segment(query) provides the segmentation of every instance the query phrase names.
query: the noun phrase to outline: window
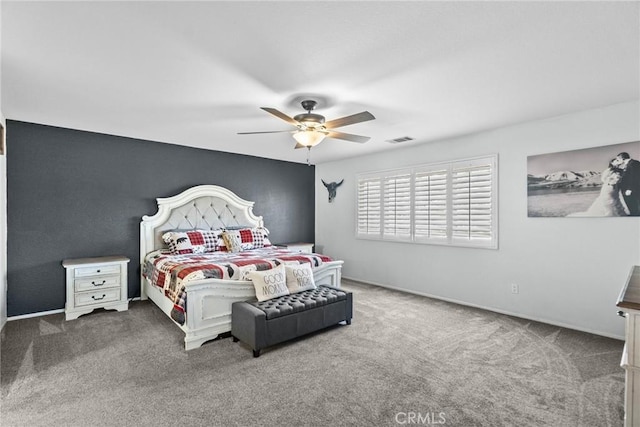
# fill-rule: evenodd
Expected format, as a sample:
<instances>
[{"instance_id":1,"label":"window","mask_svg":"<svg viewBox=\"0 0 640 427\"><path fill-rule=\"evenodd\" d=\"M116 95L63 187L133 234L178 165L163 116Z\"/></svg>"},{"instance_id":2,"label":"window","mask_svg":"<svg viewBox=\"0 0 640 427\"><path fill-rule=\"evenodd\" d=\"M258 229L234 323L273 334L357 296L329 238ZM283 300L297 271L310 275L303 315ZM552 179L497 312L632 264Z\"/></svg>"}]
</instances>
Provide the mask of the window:
<instances>
[{"instance_id":1,"label":"window","mask_svg":"<svg viewBox=\"0 0 640 427\"><path fill-rule=\"evenodd\" d=\"M497 155L486 157L412 167L403 169L362 174L358 176L357 197L357 237L361 238L435 244L497 248Z\"/></svg>"},{"instance_id":2,"label":"window","mask_svg":"<svg viewBox=\"0 0 640 427\"><path fill-rule=\"evenodd\" d=\"M408 173L403 173L384 177L383 182L382 210L383 214L383 236L387 238L395 238L408 241L411 237L411 175Z\"/></svg>"},{"instance_id":3,"label":"window","mask_svg":"<svg viewBox=\"0 0 640 427\"><path fill-rule=\"evenodd\" d=\"M414 209L414 234L416 241L427 241L430 239L447 239L448 220L447 207L447 183L448 171L445 169L437 169L435 170L423 170L415 173L414 197L415 208Z\"/></svg>"},{"instance_id":4,"label":"window","mask_svg":"<svg viewBox=\"0 0 640 427\"><path fill-rule=\"evenodd\" d=\"M381 203L380 198L381 194L381 180L377 177L369 179L358 179L358 194L357 201L358 205L357 232L360 235L379 235L381 228Z\"/></svg>"},{"instance_id":5,"label":"window","mask_svg":"<svg viewBox=\"0 0 640 427\"><path fill-rule=\"evenodd\" d=\"M452 235L453 239L474 240L484 240L491 239L492 225L492 171L491 165L454 166L452 170Z\"/></svg>"}]
</instances>

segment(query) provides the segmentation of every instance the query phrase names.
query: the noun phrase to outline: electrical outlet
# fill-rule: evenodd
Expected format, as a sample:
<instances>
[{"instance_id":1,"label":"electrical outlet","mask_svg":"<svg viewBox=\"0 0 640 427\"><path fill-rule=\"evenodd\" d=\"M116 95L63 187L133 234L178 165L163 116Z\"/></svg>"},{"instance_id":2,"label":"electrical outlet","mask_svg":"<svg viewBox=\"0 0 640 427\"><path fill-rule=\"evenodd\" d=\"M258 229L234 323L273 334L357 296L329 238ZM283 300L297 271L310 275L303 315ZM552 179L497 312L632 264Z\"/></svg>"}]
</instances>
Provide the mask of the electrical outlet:
<instances>
[{"instance_id":1,"label":"electrical outlet","mask_svg":"<svg viewBox=\"0 0 640 427\"><path fill-rule=\"evenodd\" d=\"M511 284L511 292L514 294L518 294L519 292L519 286L516 284Z\"/></svg>"}]
</instances>

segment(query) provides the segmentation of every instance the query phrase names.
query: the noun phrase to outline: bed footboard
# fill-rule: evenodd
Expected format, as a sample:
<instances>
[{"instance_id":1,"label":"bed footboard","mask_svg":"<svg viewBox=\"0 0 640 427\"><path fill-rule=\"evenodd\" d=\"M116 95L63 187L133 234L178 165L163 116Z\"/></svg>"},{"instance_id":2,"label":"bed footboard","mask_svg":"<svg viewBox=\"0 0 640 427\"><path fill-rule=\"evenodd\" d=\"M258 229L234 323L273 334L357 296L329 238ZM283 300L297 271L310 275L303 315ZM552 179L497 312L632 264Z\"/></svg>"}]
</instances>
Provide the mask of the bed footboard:
<instances>
[{"instance_id":1,"label":"bed footboard","mask_svg":"<svg viewBox=\"0 0 640 427\"><path fill-rule=\"evenodd\" d=\"M252 282L229 280L208 279L190 282L186 286L187 299L185 324L181 325L170 319L185 332L184 342L185 350L191 350L199 347L204 343L216 338L220 334L231 331L231 307L234 302L247 300L255 297L255 291ZM341 282L341 270L343 261L332 261L325 263L314 270L314 280L317 285L326 285L339 287ZM153 286L143 276L142 283L145 296L152 300L169 318L174 305L158 288Z\"/></svg>"},{"instance_id":2,"label":"bed footboard","mask_svg":"<svg viewBox=\"0 0 640 427\"><path fill-rule=\"evenodd\" d=\"M199 347L205 342L215 338L220 334L231 331L231 307L233 302L246 300L255 296L254 285L250 282L240 282L228 283L224 281L214 282L204 280L192 282L187 285L187 299L185 331L185 349L189 350Z\"/></svg>"},{"instance_id":3,"label":"bed footboard","mask_svg":"<svg viewBox=\"0 0 640 427\"><path fill-rule=\"evenodd\" d=\"M327 262L322 265L314 270L314 281L317 286L322 285L326 285L334 287L340 287L341 283L341 270L343 263L342 259L335 261Z\"/></svg>"}]
</instances>

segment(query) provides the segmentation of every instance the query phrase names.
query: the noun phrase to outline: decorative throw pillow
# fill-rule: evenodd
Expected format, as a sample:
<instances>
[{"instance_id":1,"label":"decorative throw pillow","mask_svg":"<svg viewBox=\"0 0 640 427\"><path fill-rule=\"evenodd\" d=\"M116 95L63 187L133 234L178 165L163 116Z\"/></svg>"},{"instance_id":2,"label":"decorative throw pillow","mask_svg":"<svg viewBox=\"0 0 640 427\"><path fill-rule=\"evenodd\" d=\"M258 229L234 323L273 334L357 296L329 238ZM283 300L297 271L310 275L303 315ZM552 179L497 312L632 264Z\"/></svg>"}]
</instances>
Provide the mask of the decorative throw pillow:
<instances>
[{"instance_id":1,"label":"decorative throw pillow","mask_svg":"<svg viewBox=\"0 0 640 427\"><path fill-rule=\"evenodd\" d=\"M258 271L252 271L247 273L248 278L252 281L255 289L256 296L259 301L264 301L290 293L286 283L285 266L282 264L277 267L268 270Z\"/></svg>"},{"instance_id":2,"label":"decorative throw pillow","mask_svg":"<svg viewBox=\"0 0 640 427\"><path fill-rule=\"evenodd\" d=\"M285 265L286 277L286 284L291 294L317 288L314 281L313 272L310 263L302 263L304 264L292 265Z\"/></svg>"},{"instance_id":3,"label":"decorative throw pillow","mask_svg":"<svg viewBox=\"0 0 640 427\"><path fill-rule=\"evenodd\" d=\"M221 234L224 231L221 229L216 229L212 230L198 230L201 232L204 242L205 252L213 252L220 251L220 247L224 245L223 244Z\"/></svg>"},{"instance_id":4,"label":"decorative throw pillow","mask_svg":"<svg viewBox=\"0 0 640 427\"><path fill-rule=\"evenodd\" d=\"M171 231L163 234L162 238L168 246L171 253L174 254L190 254L192 253L197 254L205 252L205 242L203 236L199 231L195 230L196 231L189 231L181 232Z\"/></svg>"},{"instance_id":5,"label":"decorative throw pillow","mask_svg":"<svg viewBox=\"0 0 640 427\"><path fill-rule=\"evenodd\" d=\"M220 246L217 250L232 252L242 251L272 246L267 236L269 232L265 227L257 227L253 228L247 227L236 228L226 229L221 231L228 236L221 235L219 239L221 241ZM226 243L227 239L233 239L234 242L237 241L240 249L236 251Z\"/></svg>"},{"instance_id":6,"label":"decorative throw pillow","mask_svg":"<svg viewBox=\"0 0 640 427\"><path fill-rule=\"evenodd\" d=\"M235 232L231 231L222 231L222 237L226 248L228 252L232 252L234 253L242 251L241 242L239 236Z\"/></svg>"},{"instance_id":7,"label":"decorative throw pillow","mask_svg":"<svg viewBox=\"0 0 640 427\"><path fill-rule=\"evenodd\" d=\"M245 248L250 246L251 250L253 248L254 240L252 230L251 228L244 228L236 231L236 233L239 237L241 244L245 244Z\"/></svg>"},{"instance_id":8,"label":"decorative throw pillow","mask_svg":"<svg viewBox=\"0 0 640 427\"><path fill-rule=\"evenodd\" d=\"M259 228L242 228L234 231L239 238L242 246L243 250L248 250L253 249L260 248L264 247L264 232L262 228L258 227Z\"/></svg>"},{"instance_id":9,"label":"decorative throw pillow","mask_svg":"<svg viewBox=\"0 0 640 427\"><path fill-rule=\"evenodd\" d=\"M255 248L259 248L268 247L272 245L268 238L269 231L263 227L258 227L250 229L254 249Z\"/></svg>"}]
</instances>

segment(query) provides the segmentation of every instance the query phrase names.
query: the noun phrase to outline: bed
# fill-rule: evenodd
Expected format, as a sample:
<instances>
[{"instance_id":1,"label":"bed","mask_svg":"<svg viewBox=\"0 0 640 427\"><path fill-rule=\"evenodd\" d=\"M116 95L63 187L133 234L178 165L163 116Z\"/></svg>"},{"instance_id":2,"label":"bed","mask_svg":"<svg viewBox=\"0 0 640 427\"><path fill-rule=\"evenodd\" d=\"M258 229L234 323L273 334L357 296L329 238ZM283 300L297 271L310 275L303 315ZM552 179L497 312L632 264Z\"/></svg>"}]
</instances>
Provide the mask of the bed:
<instances>
[{"instance_id":1,"label":"bed","mask_svg":"<svg viewBox=\"0 0 640 427\"><path fill-rule=\"evenodd\" d=\"M184 343L186 351L197 348L207 341L214 339L220 334L231 331L231 306L233 302L246 300L255 296L254 284L248 280L224 278L209 278L190 280L183 284L186 295L184 324L170 317L175 310L174 301L166 296L164 290L152 284L152 280L145 275L145 260L147 255L167 249L167 245L162 237L166 232L174 230L199 230L232 229L242 227L264 227L263 218L253 213L254 202L244 200L226 188L213 185L201 185L190 188L175 196L157 199L158 211L152 216L143 216L140 226L141 300L151 299L185 334ZM323 284L340 287L342 260L330 260L313 267L314 282L318 285Z\"/></svg>"}]
</instances>

